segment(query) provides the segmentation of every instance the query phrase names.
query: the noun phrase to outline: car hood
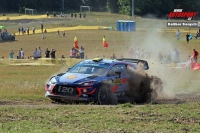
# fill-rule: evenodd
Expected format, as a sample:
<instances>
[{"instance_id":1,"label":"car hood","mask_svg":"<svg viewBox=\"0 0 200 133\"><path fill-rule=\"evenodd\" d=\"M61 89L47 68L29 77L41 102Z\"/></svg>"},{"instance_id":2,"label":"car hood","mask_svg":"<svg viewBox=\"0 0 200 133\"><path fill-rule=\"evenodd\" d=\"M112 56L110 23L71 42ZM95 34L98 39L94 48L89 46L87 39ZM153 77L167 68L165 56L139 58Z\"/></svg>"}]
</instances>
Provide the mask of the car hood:
<instances>
[{"instance_id":1,"label":"car hood","mask_svg":"<svg viewBox=\"0 0 200 133\"><path fill-rule=\"evenodd\" d=\"M97 77L99 77L94 75L89 74L85 74L75 73L66 73L60 77L59 82L63 83L61 82L73 83L79 81L85 81L96 78Z\"/></svg>"}]
</instances>

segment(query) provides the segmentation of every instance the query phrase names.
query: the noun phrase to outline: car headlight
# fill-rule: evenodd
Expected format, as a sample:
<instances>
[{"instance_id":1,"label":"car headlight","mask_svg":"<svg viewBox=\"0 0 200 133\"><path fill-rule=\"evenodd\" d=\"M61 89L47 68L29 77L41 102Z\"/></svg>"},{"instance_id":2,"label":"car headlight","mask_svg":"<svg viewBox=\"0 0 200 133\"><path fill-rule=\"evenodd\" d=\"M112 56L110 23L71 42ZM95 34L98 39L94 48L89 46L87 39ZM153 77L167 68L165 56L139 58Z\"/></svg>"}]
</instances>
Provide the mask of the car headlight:
<instances>
[{"instance_id":1,"label":"car headlight","mask_svg":"<svg viewBox=\"0 0 200 133\"><path fill-rule=\"evenodd\" d=\"M54 77L52 78L51 78L48 84L53 84L57 83L57 81L55 77Z\"/></svg>"},{"instance_id":2,"label":"car headlight","mask_svg":"<svg viewBox=\"0 0 200 133\"><path fill-rule=\"evenodd\" d=\"M94 80L93 81L89 81L78 83L79 85L86 86L90 86L95 85L93 84L97 81Z\"/></svg>"}]
</instances>

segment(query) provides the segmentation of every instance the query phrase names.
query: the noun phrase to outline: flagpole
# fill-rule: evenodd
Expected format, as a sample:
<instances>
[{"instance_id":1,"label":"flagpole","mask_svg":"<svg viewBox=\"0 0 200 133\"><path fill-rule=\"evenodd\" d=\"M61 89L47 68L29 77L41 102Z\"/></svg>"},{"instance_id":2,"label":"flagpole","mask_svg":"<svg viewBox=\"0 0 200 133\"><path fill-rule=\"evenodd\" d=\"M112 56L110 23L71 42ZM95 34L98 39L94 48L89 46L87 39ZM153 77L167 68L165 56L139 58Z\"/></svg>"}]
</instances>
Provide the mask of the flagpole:
<instances>
[{"instance_id":1,"label":"flagpole","mask_svg":"<svg viewBox=\"0 0 200 133\"><path fill-rule=\"evenodd\" d=\"M106 48L106 57L107 55L107 46Z\"/></svg>"}]
</instances>

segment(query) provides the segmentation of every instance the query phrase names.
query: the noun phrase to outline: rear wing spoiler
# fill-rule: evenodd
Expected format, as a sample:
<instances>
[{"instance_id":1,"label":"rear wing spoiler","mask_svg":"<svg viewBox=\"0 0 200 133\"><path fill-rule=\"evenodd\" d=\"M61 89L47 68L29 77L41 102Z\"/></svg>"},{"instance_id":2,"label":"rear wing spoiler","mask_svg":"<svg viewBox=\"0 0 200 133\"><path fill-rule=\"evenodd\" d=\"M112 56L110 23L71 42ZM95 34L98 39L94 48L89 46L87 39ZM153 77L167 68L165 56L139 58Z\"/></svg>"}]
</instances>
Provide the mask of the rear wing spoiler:
<instances>
[{"instance_id":1,"label":"rear wing spoiler","mask_svg":"<svg viewBox=\"0 0 200 133\"><path fill-rule=\"evenodd\" d=\"M149 69L148 62L144 60L136 59L127 58L123 58L121 59L117 59L115 60L121 61L133 63L138 64L138 63L142 63L144 66L144 70L148 70Z\"/></svg>"}]
</instances>

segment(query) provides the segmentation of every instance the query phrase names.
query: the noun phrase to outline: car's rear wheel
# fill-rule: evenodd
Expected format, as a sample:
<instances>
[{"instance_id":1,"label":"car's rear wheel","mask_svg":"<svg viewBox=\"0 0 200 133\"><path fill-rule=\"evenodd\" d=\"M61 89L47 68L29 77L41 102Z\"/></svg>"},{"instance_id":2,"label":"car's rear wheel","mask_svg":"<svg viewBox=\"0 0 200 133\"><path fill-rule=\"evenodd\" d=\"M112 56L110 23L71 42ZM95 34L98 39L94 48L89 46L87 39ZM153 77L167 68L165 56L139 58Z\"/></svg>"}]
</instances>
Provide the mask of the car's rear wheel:
<instances>
[{"instance_id":1,"label":"car's rear wheel","mask_svg":"<svg viewBox=\"0 0 200 133\"><path fill-rule=\"evenodd\" d=\"M97 100L98 100L98 104L102 105L107 104L108 104L109 98L108 100L109 95L109 91L108 93L109 88L105 85L101 85L98 91Z\"/></svg>"}]
</instances>

